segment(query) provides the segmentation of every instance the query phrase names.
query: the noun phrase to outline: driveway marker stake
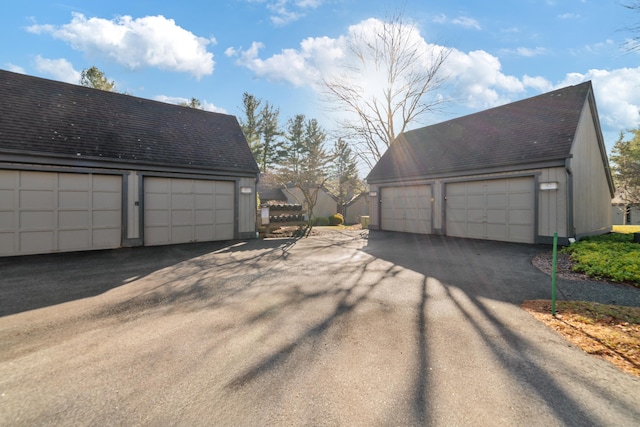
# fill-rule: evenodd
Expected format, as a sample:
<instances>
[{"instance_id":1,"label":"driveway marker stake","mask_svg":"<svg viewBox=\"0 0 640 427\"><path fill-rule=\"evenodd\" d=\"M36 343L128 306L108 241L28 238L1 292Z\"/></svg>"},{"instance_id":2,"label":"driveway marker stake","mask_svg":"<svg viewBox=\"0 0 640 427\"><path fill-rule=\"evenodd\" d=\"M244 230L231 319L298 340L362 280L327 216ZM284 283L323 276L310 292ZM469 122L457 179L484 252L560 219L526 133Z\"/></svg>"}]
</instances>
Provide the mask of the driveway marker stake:
<instances>
[{"instance_id":1,"label":"driveway marker stake","mask_svg":"<svg viewBox=\"0 0 640 427\"><path fill-rule=\"evenodd\" d=\"M552 316L556 317L556 278L557 256L557 247L558 237L557 232L554 233L553 246L552 269Z\"/></svg>"}]
</instances>

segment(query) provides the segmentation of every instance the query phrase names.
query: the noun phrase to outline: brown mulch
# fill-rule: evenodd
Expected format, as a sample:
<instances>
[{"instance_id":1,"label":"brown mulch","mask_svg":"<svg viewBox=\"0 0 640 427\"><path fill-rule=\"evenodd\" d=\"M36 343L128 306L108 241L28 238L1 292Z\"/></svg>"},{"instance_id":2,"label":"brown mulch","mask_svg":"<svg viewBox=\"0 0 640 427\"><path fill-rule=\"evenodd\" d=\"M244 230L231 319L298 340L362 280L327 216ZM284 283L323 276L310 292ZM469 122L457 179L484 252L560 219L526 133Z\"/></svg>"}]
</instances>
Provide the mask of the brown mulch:
<instances>
[{"instance_id":1,"label":"brown mulch","mask_svg":"<svg viewBox=\"0 0 640 427\"><path fill-rule=\"evenodd\" d=\"M523 302L522 308L529 313L536 319L554 330L565 339L589 354L604 359L625 372L640 378L640 325L637 320L640 316L640 308L632 307L621 307L609 306L611 315L596 314L607 310L603 309L598 310L595 306L607 307L596 303L561 301L557 302L557 312L555 318L551 313L551 300L531 300Z\"/></svg>"},{"instance_id":2,"label":"brown mulch","mask_svg":"<svg viewBox=\"0 0 640 427\"><path fill-rule=\"evenodd\" d=\"M627 322L613 317L602 319L595 319L590 309L580 305L597 303L579 303L580 306L562 301L557 301L557 313L555 317L551 314L551 300L532 300L523 302L521 307L535 318L555 331L568 341L577 346L587 353L602 358L627 373L640 377L640 324ZM606 280L593 278L581 273L573 271L574 264L568 254L558 253L556 265L556 278L577 281L585 280L606 282ZM532 260L532 264L544 273L551 275L552 271L552 251L537 254ZM640 313L640 308L628 308L634 310Z\"/></svg>"},{"instance_id":3,"label":"brown mulch","mask_svg":"<svg viewBox=\"0 0 640 427\"><path fill-rule=\"evenodd\" d=\"M582 280L589 280L593 281L598 279L591 278L585 274L573 271L573 267L574 263L571 259L569 254L559 253L557 255L556 270L556 277L558 278L577 281ZM552 271L552 251L537 254L532 260L533 265L546 274L551 275Z\"/></svg>"}]
</instances>

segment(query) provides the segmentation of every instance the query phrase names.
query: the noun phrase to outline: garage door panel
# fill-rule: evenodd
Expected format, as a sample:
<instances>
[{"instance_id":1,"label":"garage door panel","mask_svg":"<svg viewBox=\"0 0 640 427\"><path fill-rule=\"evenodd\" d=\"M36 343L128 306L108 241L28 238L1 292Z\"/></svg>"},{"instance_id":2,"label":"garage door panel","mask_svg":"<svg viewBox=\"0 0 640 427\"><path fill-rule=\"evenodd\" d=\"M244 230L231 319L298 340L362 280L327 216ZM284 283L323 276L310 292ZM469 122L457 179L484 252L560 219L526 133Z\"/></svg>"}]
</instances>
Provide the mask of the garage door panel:
<instances>
[{"instance_id":1,"label":"garage door panel","mask_svg":"<svg viewBox=\"0 0 640 427\"><path fill-rule=\"evenodd\" d=\"M60 250L65 251L74 250L78 250L87 247L90 243L89 234L88 230L84 229L85 230L61 230L58 235L59 244L58 245Z\"/></svg>"},{"instance_id":2,"label":"garage door panel","mask_svg":"<svg viewBox=\"0 0 640 427\"><path fill-rule=\"evenodd\" d=\"M55 250L54 242L54 231L30 231L28 232L20 232L19 236L20 252L25 253L51 252Z\"/></svg>"},{"instance_id":3,"label":"garage door panel","mask_svg":"<svg viewBox=\"0 0 640 427\"><path fill-rule=\"evenodd\" d=\"M86 191L90 189L90 185L91 175L60 173L58 176L58 190L75 190Z\"/></svg>"},{"instance_id":4,"label":"garage door panel","mask_svg":"<svg viewBox=\"0 0 640 427\"><path fill-rule=\"evenodd\" d=\"M55 187L57 180L57 174L46 172L34 172L20 171L19 174L19 184L18 184L21 189L30 189L34 190L43 189L47 189L51 190Z\"/></svg>"},{"instance_id":5,"label":"garage door panel","mask_svg":"<svg viewBox=\"0 0 640 427\"><path fill-rule=\"evenodd\" d=\"M194 184L194 193L198 194L207 195L211 195L216 193L216 181L211 181L197 180Z\"/></svg>"},{"instance_id":6,"label":"garage door panel","mask_svg":"<svg viewBox=\"0 0 640 427\"><path fill-rule=\"evenodd\" d=\"M521 178L513 178L451 183L446 185L446 197L445 214L446 234L453 236L496 240L533 243L534 201L534 180L530 176Z\"/></svg>"},{"instance_id":7,"label":"garage door panel","mask_svg":"<svg viewBox=\"0 0 640 427\"><path fill-rule=\"evenodd\" d=\"M206 195L198 194L195 199L195 209L202 210L209 210L214 209L215 206L214 201L215 200L213 194Z\"/></svg>"},{"instance_id":8,"label":"garage door panel","mask_svg":"<svg viewBox=\"0 0 640 427\"><path fill-rule=\"evenodd\" d=\"M431 187L428 185L415 185L417 186L395 187L386 187L381 189L382 205L382 230L427 234L431 232Z\"/></svg>"},{"instance_id":9,"label":"garage door panel","mask_svg":"<svg viewBox=\"0 0 640 427\"><path fill-rule=\"evenodd\" d=\"M144 184L145 192L145 245L155 245L201 241L224 240L233 238L235 221L234 211L235 183L218 181L175 178L147 177ZM165 187L166 192L159 191ZM153 188L156 192L147 191ZM169 200L168 206L164 205Z\"/></svg>"},{"instance_id":10,"label":"garage door panel","mask_svg":"<svg viewBox=\"0 0 640 427\"><path fill-rule=\"evenodd\" d=\"M170 198L169 194L153 193L146 192L147 197L145 197L144 203L144 207L147 212L151 211L160 210L169 210L171 207L170 202Z\"/></svg>"},{"instance_id":11,"label":"garage door panel","mask_svg":"<svg viewBox=\"0 0 640 427\"><path fill-rule=\"evenodd\" d=\"M60 211L58 217L58 228L65 228L73 227L77 228L80 227L87 228L91 225L89 213L88 211Z\"/></svg>"},{"instance_id":12,"label":"garage door panel","mask_svg":"<svg viewBox=\"0 0 640 427\"><path fill-rule=\"evenodd\" d=\"M188 226L193 223L193 211L191 210L185 211L187 210L173 210L171 213L171 224L174 226Z\"/></svg>"},{"instance_id":13,"label":"garage door panel","mask_svg":"<svg viewBox=\"0 0 640 427\"><path fill-rule=\"evenodd\" d=\"M497 210L488 209L486 212L486 219L488 223L501 223L503 224L507 222L507 214L506 210L502 209L495 209Z\"/></svg>"},{"instance_id":14,"label":"garage door panel","mask_svg":"<svg viewBox=\"0 0 640 427\"><path fill-rule=\"evenodd\" d=\"M196 211L195 212L195 224L198 225L214 224L215 222L214 215L214 211L212 210L198 210Z\"/></svg>"},{"instance_id":15,"label":"garage door panel","mask_svg":"<svg viewBox=\"0 0 640 427\"><path fill-rule=\"evenodd\" d=\"M173 194L171 197L171 205L172 209L187 209L191 210L194 206L194 198L193 194Z\"/></svg>"},{"instance_id":16,"label":"garage door panel","mask_svg":"<svg viewBox=\"0 0 640 427\"><path fill-rule=\"evenodd\" d=\"M22 211L20 214L19 228L24 229L51 229L55 227L55 213L50 211Z\"/></svg>"},{"instance_id":17,"label":"garage door panel","mask_svg":"<svg viewBox=\"0 0 640 427\"><path fill-rule=\"evenodd\" d=\"M8 211L6 212L0 211L0 231L11 230L16 226L15 221L16 214L12 211Z\"/></svg>"},{"instance_id":18,"label":"garage door panel","mask_svg":"<svg viewBox=\"0 0 640 427\"><path fill-rule=\"evenodd\" d=\"M197 236L197 241L210 241L215 239L215 227L212 225L196 225L195 228L196 231L195 236Z\"/></svg>"},{"instance_id":19,"label":"garage door panel","mask_svg":"<svg viewBox=\"0 0 640 427\"><path fill-rule=\"evenodd\" d=\"M172 243L187 243L196 240L192 238L193 228L190 224L185 226L173 226L171 229L171 234L170 238Z\"/></svg>"},{"instance_id":20,"label":"garage door panel","mask_svg":"<svg viewBox=\"0 0 640 427\"><path fill-rule=\"evenodd\" d=\"M12 190L0 190L0 211L9 210L13 210L17 207L15 206L14 191Z\"/></svg>"},{"instance_id":21,"label":"garage door panel","mask_svg":"<svg viewBox=\"0 0 640 427\"><path fill-rule=\"evenodd\" d=\"M121 227L122 177L118 175L109 175L24 171L5 171L0 171L0 179L5 186L9 182L15 187L11 190L5 189L0 196L0 230L3 234L0 251L4 255L16 255L105 248L102 243L98 244L92 239L92 230L96 227L102 227L101 233L109 236L110 248L120 247L122 231ZM94 192L92 183L105 183L110 192ZM105 211L110 219L107 223L94 220L102 215Z\"/></svg>"},{"instance_id":22,"label":"garage door panel","mask_svg":"<svg viewBox=\"0 0 640 427\"><path fill-rule=\"evenodd\" d=\"M510 194L508 199L510 207L526 207L528 210L531 206L531 193L518 193L514 194Z\"/></svg>"},{"instance_id":23,"label":"garage door panel","mask_svg":"<svg viewBox=\"0 0 640 427\"><path fill-rule=\"evenodd\" d=\"M114 193L94 192L93 195L92 209L107 209L120 210L121 198L121 193Z\"/></svg>"},{"instance_id":24,"label":"garage door panel","mask_svg":"<svg viewBox=\"0 0 640 427\"><path fill-rule=\"evenodd\" d=\"M113 230L105 229L95 229L95 227L92 231L92 235L93 245L96 247L108 248L112 248L115 246L120 245L121 237L118 233L114 233Z\"/></svg>"},{"instance_id":25,"label":"garage door panel","mask_svg":"<svg viewBox=\"0 0 640 427\"><path fill-rule=\"evenodd\" d=\"M178 193L186 193L191 194L193 191L193 180L179 179L172 179L171 182L171 192L175 194Z\"/></svg>"},{"instance_id":26,"label":"garage door panel","mask_svg":"<svg viewBox=\"0 0 640 427\"><path fill-rule=\"evenodd\" d=\"M107 227L115 229L120 227L121 221L121 213L118 211L93 211L92 214L93 224L94 228Z\"/></svg>"},{"instance_id":27,"label":"garage door panel","mask_svg":"<svg viewBox=\"0 0 640 427\"><path fill-rule=\"evenodd\" d=\"M25 190L20 192L20 196L19 201L21 209L41 209L50 210L54 209L54 194L52 190Z\"/></svg>"},{"instance_id":28,"label":"garage door panel","mask_svg":"<svg viewBox=\"0 0 640 427\"><path fill-rule=\"evenodd\" d=\"M90 209L90 194L86 191L82 192L78 191L58 191L58 209Z\"/></svg>"},{"instance_id":29,"label":"garage door panel","mask_svg":"<svg viewBox=\"0 0 640 427\"><path fill-rule=\"evenodd\" d=\"M215 205L216 207L223 206L228 206L232 205L233 201L233 195L229 195L225 194L219 195L218 193L215 198Z\"/></svg>"}]
</instances>

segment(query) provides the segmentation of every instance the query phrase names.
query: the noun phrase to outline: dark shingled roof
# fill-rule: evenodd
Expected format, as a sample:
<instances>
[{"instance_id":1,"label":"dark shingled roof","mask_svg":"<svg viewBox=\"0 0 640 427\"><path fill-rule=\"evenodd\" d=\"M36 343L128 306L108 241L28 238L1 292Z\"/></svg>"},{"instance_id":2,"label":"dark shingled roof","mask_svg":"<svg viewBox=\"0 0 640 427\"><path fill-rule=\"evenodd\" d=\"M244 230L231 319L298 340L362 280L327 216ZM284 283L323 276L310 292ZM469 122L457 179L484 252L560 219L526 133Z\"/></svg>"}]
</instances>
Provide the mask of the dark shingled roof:
<instances>
[{"instance_id":1,"label":"dark shingled roof","mask_svg":"<svg viewBox=\"0 0 640 427\"><path fill-rule=\"evenodd\" d=\"M406 132L388 149L366 178L370 181L401 178L421 177L532 163L541 161L560 160L569 157L581 113L588 96L592 90L591 82L587 82L441 123Z\"/></svg>"},{"instance_id":2,"label":"dark shingled roof","mask_svg":"<svg viewBox=\"0 0 640 427\"><path fill-rule=\"evenodd\" d=\"M208 112L185 107L28 76L0 70L0 153L15 154L32 154L89 160L112 161L135 164L254 174L259 171L235 116Z\"/></svg>"}]
</instances>

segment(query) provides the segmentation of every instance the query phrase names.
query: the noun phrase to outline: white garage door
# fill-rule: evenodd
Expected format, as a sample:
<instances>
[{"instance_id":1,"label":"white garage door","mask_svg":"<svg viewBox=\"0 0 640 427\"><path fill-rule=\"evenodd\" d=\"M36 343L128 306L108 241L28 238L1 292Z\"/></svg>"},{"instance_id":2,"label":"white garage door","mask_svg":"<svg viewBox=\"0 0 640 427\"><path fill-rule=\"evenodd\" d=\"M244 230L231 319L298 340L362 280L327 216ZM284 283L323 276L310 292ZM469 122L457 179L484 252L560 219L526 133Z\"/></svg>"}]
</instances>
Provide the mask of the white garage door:
<instances>
[{"instance_id":1,"label":"white garage door","mask_svg":"<svg viewBox=\"0 0 640 427\"><path fill-rule=\"evenodd\" d=\"M145 245L159 245L203 241L226 240L234 238L234 182L205 180L146 177L144 181L144 239Z\"/></svg>"},{"instance_id":2,"label":"white garage door","mask_svg":"<svg viewBox=\"0 0 640 427\"><path fill-rule=\"evenodd\" d=\"M395 231L424 234L431 234L431 189L430 185L417 185L415 186L391 187L383 187L381 190L381 217L382 221L381 228L388 231Z\"/></svg>"},{"instance_id":3,"label":"white garage door","mask_svg":"<svg viewBox=\"0 0 640 427\"><path fill-rule=\"evenodd\" d=\"M530 243L534 243L534 179L529 177L453 183L446 184L446 234L452 236L504 241Z\"/></svg>"},{"instance_id":4,"label":"white garage door","mask_svg":"<svg viewBox=\"0 0 640 427\"><path fill-rule=\"evenodd\" d=\"M0 255L15 255L112 248L121 246L121 232L122 176L87 174L0 170Z\"/></svg>"}]
</instances>

